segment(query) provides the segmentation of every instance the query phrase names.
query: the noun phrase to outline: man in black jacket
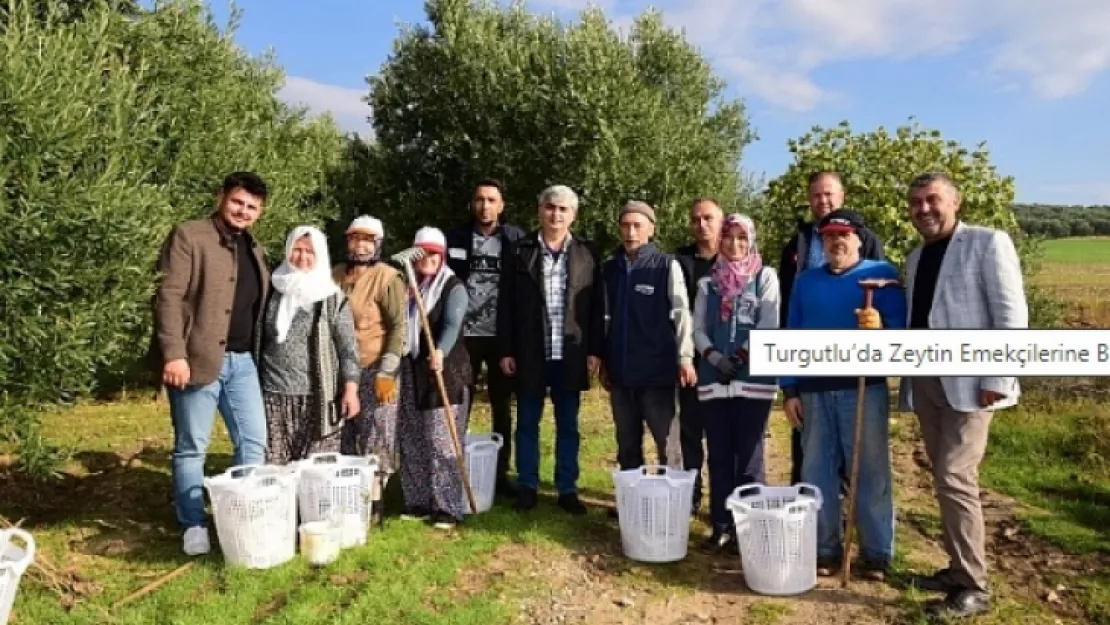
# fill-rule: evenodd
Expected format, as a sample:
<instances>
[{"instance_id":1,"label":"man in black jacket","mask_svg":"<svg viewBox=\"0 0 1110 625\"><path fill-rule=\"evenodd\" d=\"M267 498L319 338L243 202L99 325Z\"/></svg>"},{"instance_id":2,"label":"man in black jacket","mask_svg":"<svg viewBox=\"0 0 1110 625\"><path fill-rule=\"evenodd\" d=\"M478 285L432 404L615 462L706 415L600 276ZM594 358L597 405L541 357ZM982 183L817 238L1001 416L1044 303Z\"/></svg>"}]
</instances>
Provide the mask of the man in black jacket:
<instances>
[{"instance_id":1,"label":"man in black jacket","mask_svg":"<svg viewBox=\"0 0 1110 625\"><path fill-rule=\"evenodd\" d=\"M708 198L698 198L693 202L690 212L690 221L694 242L677 250L675 257L682 269L688 293L688 301L692 311L698 280L707 275L716 259L723 220L723 212L715 200ZM704 423L699 410L699 400L696 386L679 388L679 415L681 450L685 470L698 470L695 482L692 507L694 514L698 511L702 498L702 470L705 458L704 439ZM696 372L699 356L695 349L694 366Z\"/></svg>"},{"instance_id":2,"label":"man in black jacket","mask_svg":"<svg viewBox=\"0 0 1110 625\"><path fill-rule=\"evenodd\" d=\"M780 296L780 327L786 328L789 312L789 303L796 277L805 270L826 264L823 245L816 231L816 224L827 214L843 207L845 193L841 177L835 171L819 171L810 176L808 182L808 202L813 219L808 222L799 219L796 233L784 248L779 264ZM858 233L861 242L860 259L884 260L883 243L880 238L867 228L861 228ZM794 485L801 480L802 450L800 431L795 428L792 432L792 458L791 481Z\"/></svg>"},{"instance_id":3,"label":"man in black jacket","mask_svg":"<svg viewBox=\"0 0 1110 625\"><path fill-rule=\"evenodd\" d=\"M545 189L539 197L540 228L517 241L502 273L497 320L497 337L502 371L516 380L517 420L516 430L517 508L525 512L537 506L540 452L539 437L545 399L550 396L555 419L555 483L558 493L558 505L572 515L584 515L587 511L578 494L580 434L578 424L581 395L599 372L604 328L604 288L597 255L590 242L569 233L578 211L579 198L571 188L559 184Z\"/></svg>"},{"instance_id":4,"label":"man in black jacket","mask_svg":"<svg viewBox=\"0 0 1110 625\"><path fill-rule=\"evenodd\" d=\"M496 347L497 315L500 276L511 251L511 246L523 236L523 230L499 221L504 208L503 185L494 179L483 179L477 183L471 202L473 220L446 233L448 266L467 287L469 302L463 330L474 376L470 389L470 405L474 400L477 380L484 362L486 367L487 383L492 415L492 430L503 437L504 444L499 453L497 467L497 492L506 496L515 495L514 490L507 477L512 437L512 419L511 410L512 380L501 371Z\"/></svg>"}]
</instances>

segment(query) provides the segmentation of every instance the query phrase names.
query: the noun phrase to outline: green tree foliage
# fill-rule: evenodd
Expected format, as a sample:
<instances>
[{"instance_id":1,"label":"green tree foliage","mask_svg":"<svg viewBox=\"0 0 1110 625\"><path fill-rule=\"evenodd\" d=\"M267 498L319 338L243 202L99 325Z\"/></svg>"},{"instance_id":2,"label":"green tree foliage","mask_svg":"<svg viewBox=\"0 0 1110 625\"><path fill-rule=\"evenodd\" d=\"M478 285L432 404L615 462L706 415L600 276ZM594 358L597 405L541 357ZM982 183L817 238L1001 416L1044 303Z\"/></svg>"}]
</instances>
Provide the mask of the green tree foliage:
<instances>
[{"instance_id":1,"label":"green tree foliage","mask_svg":"<svg viewBox=\"0 0 1110 625\"><path fill-rule=\"evenodd\" d=\"M319 202L326 171L338 158L341 137L329 119L306 124L303 111L289 109L274 97L283 77L269 60L251 60L216 28L201 2L164 2L138 16L125 16L106 3L88 7L80 21L54 9L41 14L41 2L11 2L7 25L0 38L4 60L0 67L0 238L0 318L0 409L44 405L73 398L135 376L149 340L155 260L160 244L175 223L211 213L221 177L233 169L253 169L264 175L274 190L258 231L266 245L280 256L285 232L296 223L317 222L333 207ZM37 436L24 425L17 431L0 431L26 447ZM0 429L29 420L0 418Z\"/></svg>"},{"instance_id":2,"label":"green tree foliage","mask_svg":"<svg viewBox=\"0 0 1110 625\"><path fill-rule=\"evenodd\" d=\"M1072 236L1110 236L1110 206L1085 206L1030 204L1015 204L1014 210L1022 230L1029 235L1044 238L1060 238Z\"/></svg>"},{"instance_id":3,"label":"green tree foliage","mask_svg":"<svg viewBox=\"0 0 1110 625\"><path fill-rule=\"evenodd\" d=\"M453 223L464 217L474 181L490 175L507 181L511 218L527 225L536 223L536 196L547 184L565 184L579 191L582 203L577 229L606 246L616 243L616 209L629 198L641 198L656 206L662 244L675 244L686 235L685 212L695 195L717 195L727 209L737 204L739 160L743 149L752 139L741 102L722 99L723 85L704 58L678 34L665 28L660 14L649 11L634 21L629 39L622 39L598 8L585 11L572 26L528 13L520 2L506 9L491 2L431 0L425 4L431 27L417 26L402 32L381 72L369 80L376 144L375 160L380 182L369 207L387 220L394 232L405 238L422 223Z\"/></svg>"},{"instance_id":4,"label":"green tree foliage","mask_svg":"<svg viewBox=\"0 0 1110 625\"><path fill-rule=\"evenodd\" d=\"M888 258L900 267L920 239L909 218L907 197L909 184L916 175L930 171L943 171L955 181L962 195L961 217L968 222L1004 230L1014 238L1027 277L1036 273L1039 257L1036 242L1020 230L1013 210L1014 186L1012 177L1002 176L990 162L989 153L982 143L971 151L955 141L944 139L939 131L922 127L912 120L892 132L882 127L870 132L854 133L847 121L831 128L815 127L801 138L788 142L794 161L784 174L768 185L766 215L762 225L766 249L777 257L796 229L797 220L810 218L807 202L807 181L810 174L823 170L837 171L843 179L846 194L845 205L863 216L865 223L883 239ZM1026 286L1030 302L1032 327L1046 327L1059 323L1059 307L1036 289L1027 278Z\"/></svg>"}]
</instances>

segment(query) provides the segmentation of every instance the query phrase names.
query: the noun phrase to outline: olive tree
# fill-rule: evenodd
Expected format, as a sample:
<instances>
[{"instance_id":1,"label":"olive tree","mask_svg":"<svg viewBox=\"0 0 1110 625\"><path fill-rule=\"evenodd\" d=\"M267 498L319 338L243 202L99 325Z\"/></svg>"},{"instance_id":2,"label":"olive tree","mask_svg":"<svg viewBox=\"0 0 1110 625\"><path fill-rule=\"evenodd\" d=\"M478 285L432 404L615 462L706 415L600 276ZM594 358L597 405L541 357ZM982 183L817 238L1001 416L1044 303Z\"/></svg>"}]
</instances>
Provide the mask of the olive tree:
<instances>
[{"instance_id":1,"label":"olive tree","mask_svg":"<svg viewBox=\"0 0 1110 625\"><path fill-rule=\"evenodd\" d=\"M921 241L910 220L908 210L908 185L917 174L933 171L945 172L956 184L962 196L961 220L1004 230L1014 238L1027 278L1035 272L1039 259L1037 241L1024 234L1020 228L1014 212L1014 178L998 173L983 142L970 149L953 140L945 139L939 130L924 128L911 118L907 124L890 131L883 127L868 132L854 133L847 120L832 128L817 126L801 137L787 142L794 159L785 173L769 183L762 225L764 241L775 259L796 230L798 220L808 218L807 187L809 175L822 170L836 171L841 177L846 191L845 206L861 214L866 224L884 240L886 257L901 267L909 253ZM1028 278L1026 284L1031 306L1031 325L1044 328L1059 321L1059 307L1035 288Z\"/></svg>"},{"instance_id":2,"label":"olive tree","mask_svg":"<svg viewBox=\"0 0 1110 625\"><path fill-rule=\"evenodd\" d=\"M14 440L23 461L40 468L42 447L32 410L134 380L149 342L155 259L161 242L176 222L212 213L215 192L227 171L255 169L275 187L258 234L273 252L294 223L320 223L333 209L322 195L326 173L338 157L341 137L330 120L306 121L302 110L290 109L275 97L283 76L269 61L249 58L216 28L202 3L186 1L160 2L137 16L118 11L112 3L88 3L80 20L68 19L69 13L44 1L10 0L5 29L0 34L0 183L0 285L0 439Z\"/></svg>"},{"instance_id":3,"label":"olive tree","mask_svg":"<svg viewBox=\"0 0 1110 625\"><path fill-rule=\"evenodd\" d=\"M723 98L724 85L705 60L681 35L666 28L659 12L646 12L633 22L629 36L623 38L598 8L587 9L574 24L529 13L520 2L504 8L494 3L465 0L431 0L425 4L429 25L404 29L380 72L369 79L372 119L377 145L372 158L379 183L374 196L352 210L373 210L403 237L423 223L449 223L466 217L466 203L476 180L491 175L507 182L508 216L527 225L534 224L537 195L545 186L558 183L574 187L582 197L577 228L605 247L615 242L617 208L628 199L642 199L656 206L662 244L676 244L686 233L684 214L694 196L716 195L727 209L738 203L739 163L743 149L752 139L742 102Z\"/></svg>"}]
</instances>

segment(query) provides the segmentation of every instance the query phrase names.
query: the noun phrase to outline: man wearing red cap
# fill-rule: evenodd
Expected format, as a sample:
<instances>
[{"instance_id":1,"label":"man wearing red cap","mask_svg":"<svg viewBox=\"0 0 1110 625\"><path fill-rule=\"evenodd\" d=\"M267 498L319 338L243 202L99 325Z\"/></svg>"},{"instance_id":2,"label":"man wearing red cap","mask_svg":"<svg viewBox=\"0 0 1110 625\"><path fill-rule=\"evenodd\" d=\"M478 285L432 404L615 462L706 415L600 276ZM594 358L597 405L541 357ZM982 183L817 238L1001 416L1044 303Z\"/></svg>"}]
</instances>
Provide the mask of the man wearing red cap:
<instances>
[{"instance_id":1,"label":"man wearing red cap","mask_svg":"<svg viewBox=\"0 0 1110 625\"><path fill-rule=\"evenodd\" d=\"M899 280L899 272L890 262L862 259L860 254L863 219L848 210L835 210L823 217L818 224L827 264L800 273L792 295L786 329L853 329L904 328L906 324L905 292L898 286L875 290L873 308L861 310L865 295L859 281L869 279ZM858 396L858 377L782 377L779 382L785 396L784 411L792 426L800 431L804 454L800 481L816 486L824 495L824 503L818 514L818 575L833 576L840 565L843 552L843 524L839 494L842 473L852 460ZM859 457L860 464L859 483L851 486L856 489L856 502L862 564L857 569L874 582L884 580L894 551L894 518L889 440L889 389L886 377L870 377L865 380L863 426Z\"/></svg>"}]
</instances>

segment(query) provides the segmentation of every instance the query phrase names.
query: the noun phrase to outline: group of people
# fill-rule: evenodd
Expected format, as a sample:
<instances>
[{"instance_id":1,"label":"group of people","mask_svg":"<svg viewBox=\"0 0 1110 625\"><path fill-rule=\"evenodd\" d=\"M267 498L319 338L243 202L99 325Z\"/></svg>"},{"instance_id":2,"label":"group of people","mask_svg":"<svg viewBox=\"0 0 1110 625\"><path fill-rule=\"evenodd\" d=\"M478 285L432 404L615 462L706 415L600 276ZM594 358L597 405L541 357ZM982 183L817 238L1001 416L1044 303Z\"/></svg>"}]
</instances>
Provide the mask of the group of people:
<instances>
[{"instance_id":1,"label":"group of people","mask_svg":"<svg viewBox=\"0 0 1110 625\"><path fill-rule=\"evenodd\" d=\"M160 255L151 361L167 387L175 436L173 456L174 501L187 555L210 551L202 488L205 454L217 408L227 424L236 464L287 463L320 452L378 456L381 468L372 499L377 518L387 480L399 470L406 517L450 529L463 520L463 489L448 415L460 436L466 432L480 372L484 365L494 431L505 439L497 463L497 491L524 512L538 505L541 419L549 396L556 426L554 480L560 508L575 516L588 512L578 495L580 395L597 379L609 392L620 469L642 467L645 425L660 463L697 471L692 510L701 508L703 465L708 464L711 552L737 554L737 535L725 500L738 486L765 481L764 444L773 404L781 389L785 415L793 427L791 480L816 485L825 496L818 520L818 574L834 575L841 561L844 530L839 497L854 450L852 434L857 405L857 378L767 378L750 375L747 338L751 329L1025 328L1027 317L1019 261L1007 234L960 221L960 193L947 175L923 174L909 184L908 213L924 241L908 259L904 283L876 291L873 307L863 308L863 279L901 280L901 272L884 259L883 243L855 212L844 209L844 187L837 173L823 170L809 178L808 197L813 219L800 221L775 270L760 255L756 223L744 214L726 215L713 199L698 198L689 209L693 243L668 254L655 245L655 209L642 201L629 201L616 214L622 244L604 257L572 230L580 200L570 187L554 185L538 194L539 228L529 234L503 221L504 187L490 178L474 185L470 221L445 233L431 226L417 231L413 280L381 258L386 232L381 220L361 215L346 229L345 261L331 266L325 234L311 226L289 232L281 264L271 272L250 228L263 212L268 187L254 172L236 172L225 178L213 216L180 224L170 233ZM978 473L992 412L1017 403L1016 378L932 378L902 380L902 406L918 414L940 504L950 567L917 581L920 587L948 593L933 611L955 617L986 611L989 597ZM863 575L882 581L894 552L894 512L888 427L890 396L887 378L867 378L856 502ZM507 477L514 447L516 480Z\"/></svg>"}]
</instances>

